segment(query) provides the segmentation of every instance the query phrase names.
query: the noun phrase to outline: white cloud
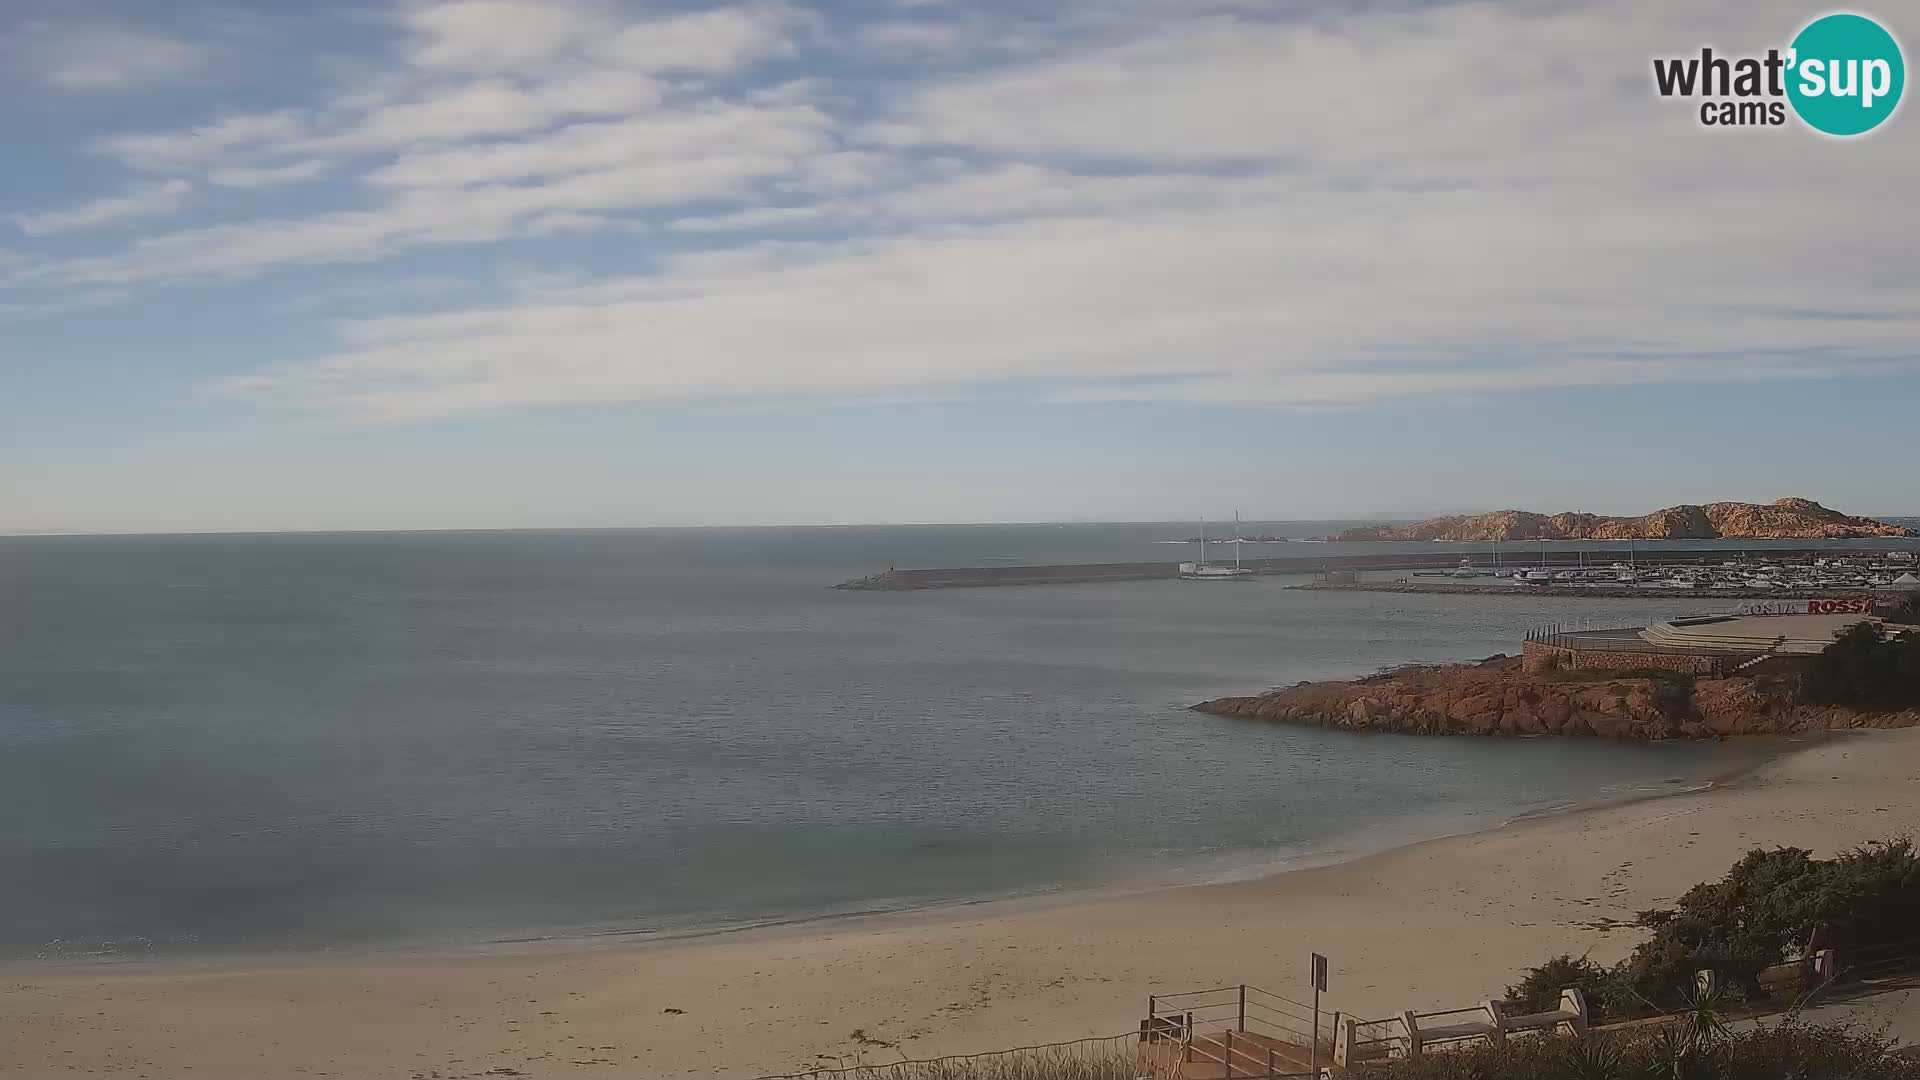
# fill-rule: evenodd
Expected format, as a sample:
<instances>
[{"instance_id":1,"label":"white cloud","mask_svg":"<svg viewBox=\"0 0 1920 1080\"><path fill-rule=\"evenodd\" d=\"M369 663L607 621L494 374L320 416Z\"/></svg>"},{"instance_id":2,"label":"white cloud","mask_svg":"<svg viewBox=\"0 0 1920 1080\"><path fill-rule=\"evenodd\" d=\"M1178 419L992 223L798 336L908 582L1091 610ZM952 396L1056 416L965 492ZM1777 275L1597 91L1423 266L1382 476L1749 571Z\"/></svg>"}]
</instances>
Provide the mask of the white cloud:
<instances>
[{"instance_id":1,"label":"white cloud","mask_svg":"<svg viewBox=\"0 0 1920 1080\"><path fill-rule=\"evenodd\" d=\"M362 417L405 419L559 402L791 394L885 397L988 381L1043 380L1050 394L1325 404L1539 386L1775 379L1912 368L1920 359L1920 308L1903 289L1920 222L1889 212L1920 179L1920 144L1904 136L1829 143L1795 130L1713 134L1648 89L1648 58L1714 40L1732 50L1776 45L1804 16L1784 0L1611 6L1532 2L1329 6L1312 15L1251 0L1130 0L1058 5L985 26L974 10L930 9L866 24L836 11L830 34L800 10L770 4L661 15L612 1L462 0L405 7L386 68L292 110L220 118L191 131L119 135L99 148L137 169L238 188L328 179L315 210L147 235L107 254L33 262L33 282L83 289L266 273L278 267L381 260L433 245L474 245L485 267L526 252L478 244L599 236L644 274L555 278L449 311L344 322L332 355L294 364L270 358L229 387L262 399L316 402ZM860 62L901 49L968 50L977 69L892 64L876 79Z\"/></svg>"},{"instance_id":2,"label":"white cloud","mask_svg":"<svg viewBox=\"0 0 1920 1080\"><path fill-rule=\"evenodd\" d=\"M903 182L912 175L911 165L896 155L877 152L848 150L811 155L802 164L799 176L784 185L785 189L815 194L836 194Z\"/></svg>"},{"instance_id":3,"label":"white cloud","mask_svg":"<svg viewBox=\"0 0 1920 1080\"><path fill-rule=\"evenodd\" d=\"M246 151L293 137L303 130L304 123L294 112L283 110L270 113L229 116L184 132L124 134L108 136L95 141L93 149L116 158L133 167L161 171L171 171L218 161L237 151Z\"/></svg>"},{"instance_id":4,"label":"white cloud","mask_svg":"<svg viewBox=\"0 0 1920 1080\"><path fill-rule=\"evenodd\" d=\"M12 215L12 219L27 235L38 237L114 224L135 219L172 213L185 206L192 194L192 184L182 180L171 181L134 188L121 195L105 197L70 208Z\"/></svg>"},{"instance_id":5,"label":"white cloud","mask_svg":"<svg viewBox=\"0 0 1920 1080\"><path fill-rule=\"evenodd\" d=\"M1542 263L1529 230L1495 229L1496 207L1439 194L1413 201L1456 204L1458 231L1479 237L1475 246L1457 244L1453 230L1396 231L1371 241L1349 219L1370 197L1354 193L1346 204L1239 203L1122 221L1096 216L1008 225L938 228L881 241L767 246L673 261L660 275L603 281L492 307L356 323L343 328L350 347L321 361L249 376L233 389L330 403L365 419L404 420L544 403L776 394L851 394L1000 380L1067 380L1070 394L1318 404L1542 386L1775 379L1873 368L1891 354L1911 366L1920 309L1890 285L1854 298L1865 307L1894 306L1895 318L1833 326L1785 314L1793 290L1764 291L1736 272L1691 292L1692 301L1722 306L1714 313L1671 310L1673 283L1607 251L1608 215L1558 232L1553 241L1594 257ZM1773 352L1736 367L1723 354L1762 342ZM1768 252L1769 238L1757 235L1735 263ZM1733 319L1726 310L1749 303L1758 309ZM1122 387L1096 388L1116 376L1135 380Z\"/></svg>"},{"instance_id":6,"label":"white cloud","mask_svg":"<svg viewBox=\"0 0 1920 1080\"><path fill-rule=\"evenodd\" d=\"M111 307L126 301L127 296L124 292L109 290L79 292L69 291L28 301L0 303L0 323L14 323L71 314L77 312Z\"/></svg>"},{"instance_id":7,"label":"white cloud","mask_svg":"<svg viewBox=\"0 0 1920 1080\"><path fill-rule=\"evenodd\" d=\"M500 80L470 83L448 93L388 107L372 112L355 128L339 137L343 143L377 146L404 145L414 142L465 138L485 134L513 133L540 127L552 119L558 110L539 98Z\"/></svg>"},{"instance_id":8,"label":"white cloud","mask_svg":"<svg viewBox=\"0 0 1920 1080\"><path fill-rule=\"evenodd\" d=\"M639 232L647 231L644 223L621 219L607 215L567 210L556 210L538 214L527 220L522 230L526 236L543 237L567 234L602 233L618 231Z\"/></svg>"},{"instance_id":9,"label":"white cloud","mask_svg":"<svg viewBox=\"0 0 1920 1080\"><path fill-rule=\"evenodd\" d=\"M228 168L284 167L284 158L351 158L401 148L537 132L568 118L641 114L662 102L664 73L723 73L766 56L790 51L789 34L804 21L783 6L731 8L637 20L616 17L615 9L600 4L511 0L454 0L413 6L403 21L411 36L406 65L381 77L362 76L313 108L231 116L186 132L125 133L98 140L97 149L137 168L177 172L218 163Z\"/></svg>"},{"instance_id":10,"label":"white cloud","mask_svg":"<svg viewBox=\"0 0 1920 1080\"><path fill-rule=\"evenodd\" d=\"M27 71L53 90L76 93L107 92L176 79L194 72L206 57L200 48L169 34L113 22L59 22L36 20L16 23L0 39L0 56L17 70Z\"/></svg>"},{"instance_id":11,"label":"white cloud","mask_svg":"<svg viewBox=\"0 0 1920 1080\"><path fill-rule=\"evenodd\" d=\"M859 43L867 49L880 51L931 52L952 49L966 38L962 28L951 23L896 21L869 24L861 27L858 34Z\"/></svg>"},{"instance_id":12,"label":"white cloud","mask_svg":"<svg viewBox=\"0 0 1920 1080\"><path fill-rule=\"evenodd\" d=\"M789 166L785 158L746 153L633 164L576 174L539 186L492 184L455 189L402 192L376 210L334 211L319 216L223 225L144 238L117 255L68 260L54 276L68 284L116 285L207 276L249 275L271 267L290 264L374 260L418 247L497 240L518 234L531 216L553 212L589 212L662 206L693 199L744 197L753 178L778 174ZM554 219L579 224L585 217L550 219L542 231L550 236Z\"/></svg>"},{"instance_id":13,"label":"white cloud","mask_svg":"<svg viewBox=\"0 0 1920 1080\"><path fill-rule=\"evenodd\" d=\"M552 0L455 0L418 6L407 15L407 23L417 36L409 54L413 63L427 67L487 72L528 68L543 64L568 48L596 34L603 22L589 7Z\"/></svg>"},{"instance_id":14,"label":"white cloud","mask_svg":"<svg viewBox=\"0 0 1920 1080\"><path fill-rule=\"evenodd\" d=\"M415 35L408 58L419 67L470 73L521 73L543 70L563 58L574 57L631 71L650 73L683 72L718 73L734 70L759 57L791 51L787 32L800 18L796 12L780 5L718 9L637 20L624 19L606 5L555 0L452 0L422 5L409 14L406 22Z\"/></svg>"},{"instance_id":15,"label":"white cloud","mask_svg":"<svg viewBox=\"0 0 1920 1080\"><path fill-rule=\"evenodd\" d=\"M688 161L711 155L757 154L799 158L825 148L830 118L806 106L760 108L716 104L673 112L647 113L624 120L575 124L527 140L412 152L368 174L369 182L387 187L447 187L554 177L645 162Z\"/></svg>"},{"instance_id":16,"label":"white cloud","mask_svg":"<svg viewBox=\"0 0 1920 1080\"><path fill-rule=\"evenodd\" d=\"M771 6L755 9L722 9L632 24L593 46L592 55L614 63L642 70L717 73L732 71L755 59L792 52L787 34L797 15L785 8Z\"/></svg>"},{"instance_id":17,"label":"white cloud","mask_svg":"<svg viewBox=\"0 0 1920 1080\"><path fill-rule=\"evenodd\" d=\"M297 310L337 309L342 308L360 311L389 308L398 305L418 305L428 302L444 302L448 297L474 289L474 283L466 278L448 275L415 275L400 277L384 277L378 281L350 280L336 284L305 288L284 303L287 308Z\"/></svg>"},{"instance_id":18,"label":"white cloud","mask_svg":"<svg viewBox=\"0 0 1920 1080\"><path fill-rule=\"evenodd\" d=\"M670 224L670 229L686 232L722 232L818 223L833 212L833 207L818 205L785 207L754 207L724 214L679 219Z\"/></svg>"},{"instance_id":19,"label":"white cloud","mask_svg":"<svg viewBox=\"0 0 1920 1080\"><path fill-rule=\"evenodd\" d=\"M243 167L216 169L207 174L209 181L217 186L246 189L275 187L317 180L329 171L328 162L311 159L282 166L264 167Z\"/></svg>"}]
</instances>

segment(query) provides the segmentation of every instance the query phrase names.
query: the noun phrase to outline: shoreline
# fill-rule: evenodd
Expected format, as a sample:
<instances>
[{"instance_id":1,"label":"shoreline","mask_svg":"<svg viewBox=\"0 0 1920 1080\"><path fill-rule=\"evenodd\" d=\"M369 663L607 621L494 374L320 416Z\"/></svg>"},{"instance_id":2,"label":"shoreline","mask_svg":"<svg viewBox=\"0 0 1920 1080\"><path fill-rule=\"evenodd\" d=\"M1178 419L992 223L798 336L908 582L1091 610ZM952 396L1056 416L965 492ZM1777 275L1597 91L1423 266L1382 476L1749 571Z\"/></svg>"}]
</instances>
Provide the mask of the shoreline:
<instances>
[{"instance_id":1,"label":"shoreline","mask_svg":"<svg viewBox=\"0 0 1920 1080\"><path fill-rule=\"evenodd\" d=\"M303 957L249 965L112 964L0 970L0 1076L40 1076L63 1067L213 1078L274 1074L476 1077L498 1068L542 1076L754 1076L834 1063L919 1058L1118 1033L1134 1027L1146 995L1245 981L1285 993L1296 987L1309 950L1334 958L1329 1008L1366 1016L1453 1005L1497 994L1525 967L1563 952L1616 960L1641 936L1623 922L1720 873L1751 845L1799 845L1825 851L1919 829L1920 730L1832 733L1715 780L1707 790L1653 794L1406 844L1346 861L1227 883L1170 886L1127 895L1043 897L653 942L620 941L475 954Z\"/></svg>"},{"instance_id":2,"label":"shoreline","mask_svg":"<svg viewBox=\"0 0 1920 1080\"><path fill-rule=\"evenodd\" d=\"M1219 888L1271 881L1300 873L1350 865L1412 848L1647 802L1704 794L1737 783L1774 764L1852 732L1823 730L1791 735L1748 736L1738 741L1770 745L1744 762L1703 775L1683 776L1672 782L1649 779L1630 793L1538 808L1488 820L1485 826L1427 833L1410 820L1392 823L1390 840L1347 847L1343 843L1386 825L1326 837L1322 847L1287 855L1281 848L1245 850L1230 864L1194 880L1195 862L1141 864L1141 875L1071 887L1010 894L942 899L899 907L821 912L661 929L632 928L544 934L531 930L482 940L354 943L297 950L230 949L206 951L0 960L0 982L13 975L77 972L164 973L248 971L400 961L426 962L661 949L718 940L775 940L943 923L955 919L1008 917L1182 890Z\"/></svg>"}]
</instances>

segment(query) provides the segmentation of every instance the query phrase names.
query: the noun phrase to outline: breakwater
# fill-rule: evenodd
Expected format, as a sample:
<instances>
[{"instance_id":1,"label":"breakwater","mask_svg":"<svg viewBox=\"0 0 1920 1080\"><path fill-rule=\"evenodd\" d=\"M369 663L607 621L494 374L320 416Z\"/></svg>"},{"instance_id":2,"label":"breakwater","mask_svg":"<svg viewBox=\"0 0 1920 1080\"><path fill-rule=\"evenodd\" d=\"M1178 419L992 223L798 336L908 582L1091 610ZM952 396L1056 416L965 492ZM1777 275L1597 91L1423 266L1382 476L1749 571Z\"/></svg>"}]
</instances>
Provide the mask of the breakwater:
<instances>
[{"instance_id":1,"label":"breakwater","mask_svg":"<svg viewBox=\"0 0 1920 1080\"><path fill-rule=\"evenodd\" d=\"M837 584L834 588L854 590L905 591L926 589L1170 579L1179 577L1179 562L1127 562L1041 565L1018 565L888 570ZM1332 571L1382 571L1450 568L1459 565L1463 555L1482 565L1493 566L1493 555L1483 552L1455 551L1412 553L1408 552L1349 555L1306 555L1242 560L1242 565L1267 575L1301 575ZM1690 546L1683 552L1642 553L1637 561L1642 567L1691 565L1750 557L1789 561L1841 553L1830 547L1779 548L1751 548L1732 545ZM1558 551L1504 552L1506 563L1546 567L1601 566L1621 557L1619 552L1572 548Z\"/></svg>"}]
</instances>

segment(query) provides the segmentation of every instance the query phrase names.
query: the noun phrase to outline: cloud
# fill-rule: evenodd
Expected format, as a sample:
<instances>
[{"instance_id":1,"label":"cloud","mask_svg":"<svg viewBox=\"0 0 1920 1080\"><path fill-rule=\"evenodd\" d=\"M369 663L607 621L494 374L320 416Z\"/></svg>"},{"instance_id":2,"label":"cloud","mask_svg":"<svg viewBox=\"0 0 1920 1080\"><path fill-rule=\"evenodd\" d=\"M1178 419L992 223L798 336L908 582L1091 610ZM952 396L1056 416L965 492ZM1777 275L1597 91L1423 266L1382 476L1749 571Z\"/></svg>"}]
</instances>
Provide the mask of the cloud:
<instances>
[{"instance_id":1,"label":"cloud","mask_svg":"<svg viewBox=\"0 0 1920 1080\"><path fill-rule=\"evenodd\" d=\"M0 43L0 55L53 90L74 93L108 92L177 79L195 71L206 58L201 48L166 33L113 22L65 23L31 19L12 26Z\"/></svg>"},{"instance_id":2,"label":"cloud","mask_svg":"<svg viewBox=\"0 0 1920 1080\"><path fill-rule=\"evenodd\" d=\"M677 72L719 73L734 70L759 57L791 51L786 30L801 18L797 12L781 5L719 9L638 20L622 19L602 5L528 0L455 0L418 6L406 19L414 37L407 57L420 68L487 74L539 71L568 56L603 63L625 70L652 73Z\"/></svg>"},{"instance_id":3,"label":"cloud","mask_svg":"<svg viewBox=\"0 0 1920 1080\"><path fill-rule=\"evenodd\" d=\"M768 228L816 223L828 217L834 211L831 207L819 205L784 207L755 207L718 215L683 218L669 224L670 229L686 232L720 232Z\"/></svg>"},{"instance_id":4,"label":"cloud","mask_svg":"<svg viewBox=\"0 0 1920 1080\"><path fill-rule=\"evenodd\" d=\"M204 165L221 160L234 152L250 150L290 138L302 132L305 125L302 118L291 109L266 113L229 116L183 132L122 134L103 137L94 141L93 148L98 152L117 158L131 167L153 170L168 171Z\"/></svg>"},{"instance_id":5,"label":"cloud","mask_svg":"<svg viewBox=\"0 0 1920 1080\"><path fill-rule=\"evenodd\" d=\"M944 50L953 48L965 39L965 30L951 23L897 21L873 23L861 27L858 34L859 43L868 50L915 52Z\"/></svg>"},{"instance_id":6,"label":"cloud","mask_svg":"<svg viewBox=\"0 0 1920 1080\"><path fill-rule=\"evenodd\" d=\"M831 118L809 106L755 107L715 103L671 112L652 112L622 120L575 124L529 139L407 153L368 174L369 183L392 188L437 188L557 177L645 162L685 161L721 154L759 154L798 158L825 149Z\"/></svg>"},{"instance_id":7,"label":"cloud","mask_svg":"<svg viewBox=\"0 0 1920 1080\"><path fill-rule=\"evenodd\" d=\"M1249 207L1229 197L1219 209L1166 212L1124 222L1098 216L932 229L881 240L761 245L716 256L686 256L653 275L603 280L494 306L346 324L344 349L320 360L251 374L228 389L341 410L382 422L476 413L542 403L798 394L839 396L996 382L1045 384L1062 397L1140 397L1293 404L1347 403L1445 393L1484 393L1543 386L1782 379L1920 365L1911 343L1920 327L1920 308L1890 287L1863 299L1892 317L1834 326L1762 313L1734 321L1671 309L1671 282L1606 258L1549 271L1531 258L1489 276L1488 270L1531 247L1525 231L1484 231L1480 248L1463 249L1445 232L1403 238L1397 266L1352 245L1355 228L1327 204L1295 208L1278 199ZM1733 273L1694 299L1779 301ZM1597 249L1608 225L1600 219L1560 238ZM1728 362L1761 341L1767 352Z\"/></svg>"},{"instance_id":8,"label":"cloud","mask_svg":"<svg viewBox=\"0 0 1920 1080\"><path fill-rule=\"evenodd\" d=\"M465 246L481 267L565 250L580 268L544 266L539 286L420 297L402 313L342 321L320 356L270 356L221 386L252 401L319 407L363 419L404 420L566 402L809 395L848 399L957 394L993 382L1064 400L1116 397L1322 405L1557 386L1771 380L1915 369L1920 310L1906 290L1920 222L1888 213L1920 179L1920 142L1892 136L1835 144L1793 129L1712 133L1649 88L1648 57L1715 44L1763 50L1805 16L1785 0L1678 5L1497 2L1328 6L1312 11L1245 0L1111 0L1032 7L987 20L975 9L933 3L882 16L756 4L670 14L610 1L458 0L404 5L353 85L315 91L302 105L96 141L102 160L180 183L241 187L311 184L261 218L243 207L205 226L154 231L100 254L40 258L18 273L55 288L133 288L347 262L373 264L431 247Z\"/></svg>"},{"instance_id":9,"label":"cloud","mask_svg":"<svg viewBox=\"0 0 1920 1080\"><path fill-rule=\"evenodd\" d=\"M453 295L473 289L474 283L465 278L451 275L415 275L400 277L388 277L375 282L354 280L304 289L287 299L285 307L295 310L348 309L361 311L442 301Z\"/></svg>"},{"instance_id":10,"label":"cloud","mask_svg":"<svg viewBox=\"0 0 1920 1080\"><path fill-rule=\"evenodd\" d=\"M526 221L522 231L529 237L544 237L571 234L603 233L616 231L643 232L647 230L645 223L603 214L595 214L566 210L557 210L537 214Z\"/></svg>"},{"instance_id":11,"label":"cloud","mask_svg":"<svg viewBox=\"0 0 1920 1080\"><path fill-rule=\"evenodd\" d=\"M117 291L97 291L93 292L75 292L33 301L0 303L0 324L20 322L115 306L126 301L127 294Z\"/></svg>"},{"instance_id":12,"label":"cloud","mask_svg":"<svg viewBox=\"0 0 1920 1080\"><path fill-rule=\"evenodd\" d=\"M755 59L792 53L787 29L798 20L796 13L783 7L765 7L751 10L723 9L630 25L592 49L596 57L643 70L694 72L715 74L732 71Z\"/></svg>"},{"instance_id":13,"label":"cloud","mask_svg":"<svg viewBox=\"0 0 1920 1080\"><path fill-rule=\"evenodd\" d=\"M266 167L243 167L216 169L207 174L209 181L217 186L248 189L276 187L315 180L326 174L330 166L325 161L311 159L282 166Z\"/></svg>"},{"instance_id":14,"label":"cloud","mask_svg":"<svg viewBox=\"0 0 1920 1080\"><path fill-rule=\"evenodd\" d=\"M414 64L426 67L489 72L526 68L544 64L566 49L594 35L602 23L587 6L542 0L458 0L419 5L405 19L415 36L408 57Z\"/></svg>"},{"instance_id":15,"label":"cloud","mask_svg":"<svg viewBox=\"0 0 1920 1080\"><path fill-rule=\"evenodd\" d=\"M806 20L780 5L730 8L644 19L618 18L613 8L591 3L533 3L520 0L455 0L411 6L403 20L405 65L377 77L361 73L351 85L308 108L233 115L188 131L124 133L97 140L96 149L135 168L177 172L218 164L228 168L285 167L287 158L351 159L401 148L530 133L571 118L641 114L660 104L665 89L659 77L668 74L718 74L793 49L788 37Z\"/></svg>"},{"instance_id":16,"label":"cloud","mask_svg":"<svg viewBox=\"0 0 1920 1080\"><path fill-rule=\"evenodd\" d=\"M276 266L375 260L420 247L498 240L517 235L534 215L549 215L541 231L551 236L555 219L578 224L588 217L551 218L553 212L585 213L666 205L694 199L746 196L753 178L781 173L789 162L776 156L745 153L625 165L575 174L540 186L490 184L456 189L402 192L374 210L337 211L315 216L222 225L143 238L127 250L113 255L66 260L52 274L60 282L79 285L118 285L209 276L251 275Z\"/></svg>"},{"instance_id":17,"label":"cloud","mask_svg":"<svg viewBox=\"0 0 1920 1080\"><path fill-rule=\"evenodd\" d=\"M121 195L106 197L67 209L12 215L11 219L29 236L38 237L114 224L131 220L176 212L188 202L194 187L184 180L172 180L161 183L134 188Z\"/></svg>"}]
</instances>

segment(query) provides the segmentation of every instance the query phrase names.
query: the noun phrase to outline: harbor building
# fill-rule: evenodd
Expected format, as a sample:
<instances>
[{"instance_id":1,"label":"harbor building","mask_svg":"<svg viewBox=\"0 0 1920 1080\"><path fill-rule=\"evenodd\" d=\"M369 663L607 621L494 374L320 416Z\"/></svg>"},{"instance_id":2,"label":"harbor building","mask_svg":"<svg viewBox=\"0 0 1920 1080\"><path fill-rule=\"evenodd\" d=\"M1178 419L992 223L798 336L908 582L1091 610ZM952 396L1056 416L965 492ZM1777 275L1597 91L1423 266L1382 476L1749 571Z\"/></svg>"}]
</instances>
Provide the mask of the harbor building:
<instances>
[{"instance_id":1,"label":"harbor building","mask_svg":"<svg viewBox=\"0 0 1920 1080\"><path fill-rule=\"evenodd\" d=\"M1764 661L1776 659L1791 666L1794 658L1817 655L1854 626L1871 621L1890 634L1914 632L1920 628L1890 623L1865 599L1851 600L1809 600L1743 604L1732 612L1678 617L1644 626L1594 629L1544 628L1529 632L1522 648L1527 670L1613 670L1660 669L1707 676L1722 676L1751 670Z\"/></svg>"}]
</instances>

